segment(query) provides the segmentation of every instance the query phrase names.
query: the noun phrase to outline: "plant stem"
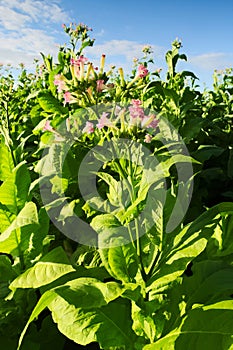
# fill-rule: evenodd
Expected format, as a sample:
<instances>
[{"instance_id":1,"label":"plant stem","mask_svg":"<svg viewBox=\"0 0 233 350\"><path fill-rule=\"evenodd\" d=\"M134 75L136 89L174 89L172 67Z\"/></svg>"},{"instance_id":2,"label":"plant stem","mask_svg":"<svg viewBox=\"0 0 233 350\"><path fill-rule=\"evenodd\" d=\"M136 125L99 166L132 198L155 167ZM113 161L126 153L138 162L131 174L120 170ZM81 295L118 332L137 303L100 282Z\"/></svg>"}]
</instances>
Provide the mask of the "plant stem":
<instances>
[{"instance_id":1,"label":"plant stem","mask_svg":"<svg viewBox=\"0 0 233 350\"><path fill-rule=\"evenodd\" d=\"M137 254L139 259L141 270L141 274L144 281L148 280L147 279L147 276L145 272L144 265L143 267L142 254L140 240L139 227L138 223L138 219L136 217L134 221L135 223L136 236L137 248Z\"/></svg>"}]
</instances>

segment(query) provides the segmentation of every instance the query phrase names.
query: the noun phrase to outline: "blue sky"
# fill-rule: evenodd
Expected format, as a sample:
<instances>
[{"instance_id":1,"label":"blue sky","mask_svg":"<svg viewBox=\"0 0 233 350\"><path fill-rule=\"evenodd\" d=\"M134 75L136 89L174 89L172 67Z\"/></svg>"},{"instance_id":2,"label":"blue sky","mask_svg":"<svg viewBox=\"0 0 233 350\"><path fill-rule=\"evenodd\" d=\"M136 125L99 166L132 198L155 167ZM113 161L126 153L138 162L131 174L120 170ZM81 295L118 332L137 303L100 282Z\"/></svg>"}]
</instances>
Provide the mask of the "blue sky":
<instances>
[{"instance_id":1,"label":"blue sky","mask_svg":"<svg viewBox=\"0 0 233 350\"><path fill-rule=\"evenodd\" d=\"M63 44L67 39L61 27L62 23L83 22L93 28L93 36L96 40L94 48L87 51L86 55L98 63L101 53L105 53L107 57L107 64L115 64L129 70L132 65L132 58L141 56L141 49L146 44L152 45L154 52L155 68L165 68L164 54L170 47L171 42L176 38L181 39L183 45L182 52L188 56L188 63L183 63L178 66L179 69L192 70L200 79L201 84L205 83L210 86L214 69L222 69L233 66L233 0L220 1L192 0L150 0L146 1L120 0L116 1L104 0L65 0L0 0L0 63L9 63L16 65L23 61L27 67L31 68L34 57L39 57L39 52L49 53L55 55L59 44Z\"/></svg>"}]
</instances>

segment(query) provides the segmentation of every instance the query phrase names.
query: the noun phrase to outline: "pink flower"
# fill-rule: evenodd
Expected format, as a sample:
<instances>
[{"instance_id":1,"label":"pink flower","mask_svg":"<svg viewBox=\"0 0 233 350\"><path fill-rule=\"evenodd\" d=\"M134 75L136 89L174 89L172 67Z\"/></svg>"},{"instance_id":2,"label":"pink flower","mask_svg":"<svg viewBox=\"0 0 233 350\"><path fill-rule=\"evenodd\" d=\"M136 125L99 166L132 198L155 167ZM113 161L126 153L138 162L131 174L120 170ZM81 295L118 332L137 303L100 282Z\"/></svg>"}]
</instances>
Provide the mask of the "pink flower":
<instances>
[{"instance_id":1,"label":"pink flower","mask_svg":"<svg viewBox=\"0 0 233 350\"><path fill-rule=\"evenodd\" d=\"M144 114L144 110L141 106L142 102L139 100L132 100L131 104L133 104L128 108L130 113L130 117L133 119L140 118L138 119L143 119L145 115Z\"/></svg>"},{"instance_id":2,"label":"pink flower","mask_svg":"<svg viewBox=\"0 0 233 350\"><path fill-rule=\"evenodd\" d=\"M63 94L64 100L64 104L69 103L71 102L72 96L70 92L68 91L67 91Z\"/></svg>"},{"instance_id":3,"label":"pink flower","mask_svg":"<svg viewBox=\"0 0 233 350\"><path fill-rule=\"evenodd\" d=\"M55 131L50 124L50 121L48 120L47 119L43 128L43 131L47 131L54 132Z\"/></svg>"},{"instance_id":4,"label":"pink flower","mask_svg":"<svg viewBox=\"0 0 233 350\"><path fill-rule=\"evenodd\" d=\"M104 81L105 80L97 80L96 82L97 86L96 90L98 91L96 92L100 92L105 88Z\"/></svg>"},{"instance_id":5,"label":"pink flower","mask_svg":"<svg viewBox=\"0 0 233 350\"><path fill-rule=\"evenodd\" d=\"M149 72L147 68L142 64L141 64L138 66L137 77L143 78L148 75Z\"/></svg>"},{"instance_id":6,"label":"pink flower","mask_svg":"<svg viewBox=\"0 0 233 350\"><path fill-rule=\"evenodd\" d=\"M132 105L136 107L141 106L142 105L142 101L141 101L137 99L133 99L131 102Z\"/></svg>"},{"instance_id":7,"label":"pink flower","mask_svg":"<svg viewBox=\"0 0 233 350\"><path fill-rule=\"evenodd\" d=\"M83 134L84 133L90 134L94 132L94 124L90 122L89 123L87 120L86 125L83 130Z\"/></svg>"},{"instance_id":8,"label":"pink flower","mask_svg":"<svg viewBox=\"0 0 233 350\"><path fill-rule=\"evenodd\" d=\"M146 134L145 137L144 142L146 143L150 143L152 139L152 136L150 134Z\"/></svg>"},{"instance_id":9,"label":"pink flower","mask_svg":"<svg viewBox=\"0 0 233 350\"><path fill-rule=\"evenodd\" d=\"M105 112L104 111L98 121L97 128L100 129L101 129L106 126L111 127L113 126L113 124L109 119L108 117L107 119L108 113Z\"/></svg>"},{"instance_id":10,"label":"pink flower","mask_svg":"<svg viewBox=\"0 0 233 350\"><path fill-rule=\"evenodd\" d=\"M58 90L58 92L62 92L62 91L67 89L66 82L65 84L64 78L61 74L57 74L56 76L55 74L54 81L54 85L56 85Z\"/></svg>"}]
</instances>

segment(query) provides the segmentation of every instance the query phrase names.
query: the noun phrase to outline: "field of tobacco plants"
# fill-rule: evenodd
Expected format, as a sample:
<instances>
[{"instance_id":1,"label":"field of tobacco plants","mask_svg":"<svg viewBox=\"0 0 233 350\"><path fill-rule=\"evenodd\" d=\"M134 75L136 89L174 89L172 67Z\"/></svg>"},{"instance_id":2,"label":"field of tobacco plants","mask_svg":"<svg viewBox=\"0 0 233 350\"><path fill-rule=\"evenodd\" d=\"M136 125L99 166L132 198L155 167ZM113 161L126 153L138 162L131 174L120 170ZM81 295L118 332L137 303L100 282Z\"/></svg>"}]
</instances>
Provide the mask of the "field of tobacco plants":
<instances>
[{"instance_id":1,"label":"field of tobacco plants","mask_svg":"<svg viewBox=\"0 0 233 350\"><path fill-rule=\"evenodd\" d=\"M69 44L60 47L57 59L42 54L43 64L36 66L34 73L29 73L22 65L18 78L14 77L11 68L2 66L0 72L0 345L5 350L72 350L85 349L126 350L233 350L233 91L233 73L231 69L213 73L213 88L200 91L197 77L190 71L177 71L177 62L187 59L178 40L174 41L165 57L167 68L163 80L159 69L151 72L152 54L150 46L143 47L142 57L134 61L130 75L117 66L106 70L105 55L101 55L98 68L86 57L85 48L94 44L90 30L85 24L62 26L69 38Z\"/></svg>"}]
</instances>

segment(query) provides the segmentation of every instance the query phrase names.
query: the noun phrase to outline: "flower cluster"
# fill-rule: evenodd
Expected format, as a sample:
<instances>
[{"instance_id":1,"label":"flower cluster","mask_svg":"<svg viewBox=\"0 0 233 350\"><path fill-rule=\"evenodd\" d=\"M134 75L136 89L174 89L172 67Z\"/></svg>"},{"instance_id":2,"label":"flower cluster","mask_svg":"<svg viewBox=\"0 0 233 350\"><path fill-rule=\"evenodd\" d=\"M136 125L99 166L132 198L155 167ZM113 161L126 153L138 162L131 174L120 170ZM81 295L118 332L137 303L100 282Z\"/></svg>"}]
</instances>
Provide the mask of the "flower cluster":
<instances>
[{"instance_id":1,"label":"flower cluster","mask_svg":"<svg viewBox=\"0 0 233 350\"><path fill-rule=\"evenodd\" d=\"M136 126L141 130L145 130L150 128L154 130L158 127L158 119L156 119L156 115L152 114L146 115L142 106L142 102L139 100L132 100L128 110L128 112L126 108L121 108L117 105L114 113L116 117L114 121L109 118L109 113L103 112L99 119L97 121L96 126L92 121L87 121L85 126L82 131L83 134L88 133L86 134L91 134L95 132L96 129L100 130L106 127L116 131L123 130L121 129L129 131ZM143 142L150 143L152 139L151 135L147 133ZM118 129L119 123L121 124Z\"/></svg>"}]
</instances>

